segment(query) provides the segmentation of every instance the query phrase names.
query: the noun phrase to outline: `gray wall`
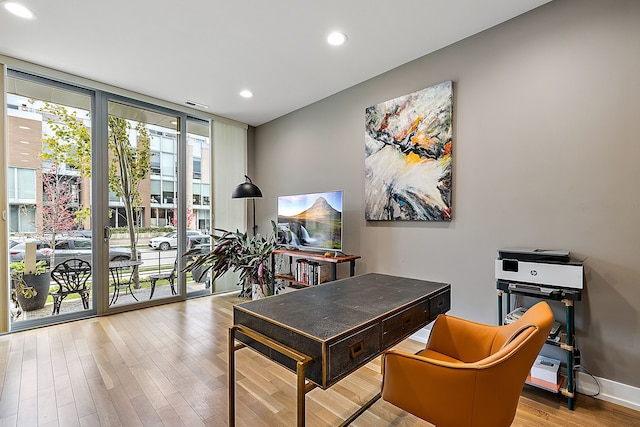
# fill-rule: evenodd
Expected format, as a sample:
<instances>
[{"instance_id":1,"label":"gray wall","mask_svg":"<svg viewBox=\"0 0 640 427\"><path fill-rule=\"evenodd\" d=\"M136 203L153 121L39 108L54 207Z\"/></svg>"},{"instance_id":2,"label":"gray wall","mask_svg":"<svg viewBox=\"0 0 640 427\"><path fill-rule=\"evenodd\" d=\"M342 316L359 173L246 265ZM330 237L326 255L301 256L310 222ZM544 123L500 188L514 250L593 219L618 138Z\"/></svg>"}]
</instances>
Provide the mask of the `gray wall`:
<instances>
[{"instance_id":1,"label":"gray wall","mask_svg":"<svg viewBox=\"0 0 640 427\"><path fill-rule=\"evenodd\" d=\"M640 388L640 249L640 166L640 2L633 0L556 0L517 18L410 63L257 128L255 134L253 178L265 195L257 204L260 231L269 230L269 220L275 219L277 195L345 189L345 252L362 255L357 273L378 272L452 283L452 314L494 324L498 315L493 265L498 247L519 246L566 249L579 257L586 257L586 290L582 302L576 304L578 338L584 366L596 375ZM449 223L403 222L368 222L364 220L364 108L447 80L454 80L454 174L453 221Z\"/></svg>"}]
</instances>

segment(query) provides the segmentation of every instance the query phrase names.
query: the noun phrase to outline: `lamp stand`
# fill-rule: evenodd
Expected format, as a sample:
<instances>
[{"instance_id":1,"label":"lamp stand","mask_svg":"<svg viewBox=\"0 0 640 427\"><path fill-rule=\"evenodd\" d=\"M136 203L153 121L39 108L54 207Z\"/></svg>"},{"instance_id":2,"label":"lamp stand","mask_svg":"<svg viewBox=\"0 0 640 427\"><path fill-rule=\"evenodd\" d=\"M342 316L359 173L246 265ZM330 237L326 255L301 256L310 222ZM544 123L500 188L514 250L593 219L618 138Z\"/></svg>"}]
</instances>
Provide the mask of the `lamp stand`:
<instances>
[{"instance_id":1,"label":"lamp stand","mask_svg":"<svg viewBox=\"0 0 640 427\"><path fill-rule=\"evenodd\" d=\"M253 236L256 236L257 225L256 224L256 213L255 202L255 198L252 198L253 214L253 228L252 226L253 232Z\"/></svg>"}]
</instances>

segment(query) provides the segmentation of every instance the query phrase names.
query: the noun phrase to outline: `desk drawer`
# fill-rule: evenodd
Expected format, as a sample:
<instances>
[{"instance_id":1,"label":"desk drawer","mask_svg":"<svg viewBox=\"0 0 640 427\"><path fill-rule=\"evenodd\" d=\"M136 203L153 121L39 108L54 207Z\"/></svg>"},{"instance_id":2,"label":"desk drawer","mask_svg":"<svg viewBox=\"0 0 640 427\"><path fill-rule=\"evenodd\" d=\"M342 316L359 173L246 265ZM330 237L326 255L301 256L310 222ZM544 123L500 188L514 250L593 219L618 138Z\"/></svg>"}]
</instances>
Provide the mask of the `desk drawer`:
<instances>
[{"instance_id":1,"label":"desk drawer","mask_svg":"<svg viewBox=\"0 0 640 427\"><path fill-rule=\"evenodd\" d=\"M380 323L377 323L359 332L328 346L328 353L327 357L328 365L327 373L328 373L327 383L330 384L336 379L362 365L364 361L368 360L380 353L380 343L381 327Z\"/></svg>"},{"instance_id":2,"label":"desk drawer","mask_svg":"<svg viewBox=\"0 0 640 427\"><path fill-rule=\"evenodd\" d=\"M421 327L426 324L429 318L429 309L430 301L426 300L422 302L406 309L383 321L382 349L385 349L398 342Z\"/></svg>"},{"instance_id":3,"label":"desk drawer","mask_svg":"<svg viewBox=\"0 0 640 427\"><path fill-rule=\"evenodd\" d=\"M434 321L437 315L445 313L450 310L450 291L446 291L434 296L429 299L429 308L431 319Z\"/></svg>"}]
</instances>

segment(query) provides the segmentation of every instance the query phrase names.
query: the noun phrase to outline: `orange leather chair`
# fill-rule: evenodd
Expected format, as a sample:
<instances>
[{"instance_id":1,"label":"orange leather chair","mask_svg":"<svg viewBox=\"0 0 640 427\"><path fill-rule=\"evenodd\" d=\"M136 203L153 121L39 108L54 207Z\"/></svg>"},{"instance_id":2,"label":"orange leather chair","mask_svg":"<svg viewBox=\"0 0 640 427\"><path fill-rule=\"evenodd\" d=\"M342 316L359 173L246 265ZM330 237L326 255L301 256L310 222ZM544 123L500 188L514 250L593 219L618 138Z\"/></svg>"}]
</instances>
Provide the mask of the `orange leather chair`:
<instances>
[{"instance_id":1,"label":"orange leather chair","mask_svg":"<svg viewBox=\"0 0 640 427\"><path fill-rule=\"evenodd\" d=\"M553 321L553 315L547 303L543 301L530 308L518 321L508 325L494 326L481 324L446 315L439 315L433 327L426 348L414 355L394 350L384 352L383 369L382 398L387 401L439 427L488 426L509 426L513 421L523 385L530 370L550 331Z\"/></svg>"}]
</instances>

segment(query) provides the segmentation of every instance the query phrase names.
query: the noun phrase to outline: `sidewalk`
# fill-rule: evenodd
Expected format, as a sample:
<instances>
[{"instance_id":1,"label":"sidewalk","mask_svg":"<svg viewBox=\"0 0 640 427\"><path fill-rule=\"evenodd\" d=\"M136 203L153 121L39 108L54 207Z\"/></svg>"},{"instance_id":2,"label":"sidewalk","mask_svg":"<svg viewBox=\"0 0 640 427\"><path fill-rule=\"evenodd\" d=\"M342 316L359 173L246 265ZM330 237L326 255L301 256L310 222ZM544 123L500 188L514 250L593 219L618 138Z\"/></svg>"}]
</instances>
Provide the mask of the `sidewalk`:
<instances>
[{"instance_id":1,"label":"sidewalk","mask_svg":"<svg viewBox=\"0 0 640 427\"><path fill-rule=\"evenodd\" d=\"M47 303L43 308L27 312L23 312L18 318L12 321L17 322L26 320L30 320L52 316L53 308L53 303ZM67 313L71 313L83 311L82 301L79 297L74 299L64 299L60 307L60 314ZM166 285L158 285L155 290L153 300L156 300L172 296L170 287L167 283ZM127 290L127 292L121 291L118 299L113 306L118 306L132 304L137 302ZM143 288L139 289L133 289L133 293L139 301L145 301L149 299L150 292L150 288ZM205 283L189 282L187 292L190 292L205 289ZM90 310L91 308L92 296L90 296ZM111 298L112 294L111 292L108 297Z\"/></svg>"}]
</instances>

